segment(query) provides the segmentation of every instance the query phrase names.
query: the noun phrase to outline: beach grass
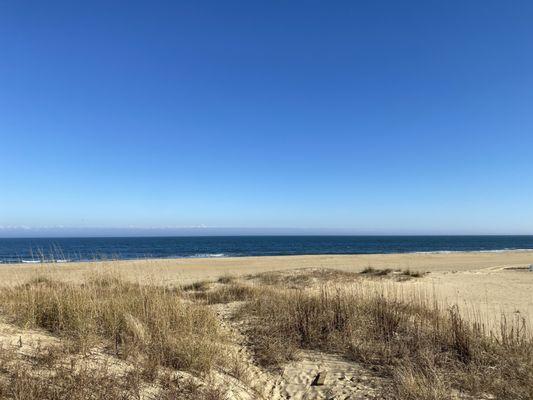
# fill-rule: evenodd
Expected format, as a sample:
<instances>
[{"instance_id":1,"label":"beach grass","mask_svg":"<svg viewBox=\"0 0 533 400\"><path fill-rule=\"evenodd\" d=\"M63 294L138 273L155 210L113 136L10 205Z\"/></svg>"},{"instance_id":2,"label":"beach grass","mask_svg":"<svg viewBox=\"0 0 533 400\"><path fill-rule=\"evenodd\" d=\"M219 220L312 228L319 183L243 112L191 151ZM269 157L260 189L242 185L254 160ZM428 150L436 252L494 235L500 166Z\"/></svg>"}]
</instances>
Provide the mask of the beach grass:
<instances>
[{"instance_id":1,"label":"beach grass","mask_svg":"<svg viewBox=\"0 0 533 400\"><path fill-rule=\"evenodd\" d=\"M29 354L21 337L18 345L0 348L0 399L136 399L152 389L160 399L230 399L227 389L212 375L223 373L247 386L245 371L250 367L234 354L250 351L255 367L270 373L299 358L300 352L309 350L338 355L381 376L391 383L382 394L385 399L409 399L491 398L509 400L533 398L533 339L526 321L520 316L501 318L497 329L467 315L458 307L443 305L433 294L404 291L404 284L396 280L380 279L394 273L421 280L425 274L414 271L369 269L359 273L314 268L284 272L272 272L240 277L230 276L171 287L148 279L143 283L128 281L115 271L90 273L82 282L59 281L48 276L37 276L29 281L0 289L0 315L5 322L23 332L44 332L56 343ZM246 339L241 350L235 351L235 343L215 310L235 304L231 318L238 322Z\"/></svg>"},{"instance_id":2,"label":"beach grass","mask_svg":"<svg viewBox=\"0 0 533 400\"><path fill-rule=\"evenodd\" d=\"M394 384L394 399L450 399L453 393L463 393L475 396L493 396L498 399L533 399L533 339L522 318L502 319L499 332L488 331L484 326L466 321L457 307L442 309L434 299L416 296L410 298L375 288L371 290L341 289L337 287L324 287L314 291L307 290L281 289L253 299L241 309L241 317L253 321L249 329L249 337L259 362L268 367L279 366L295 357L299 349L310 349L343 354L347 358L371 367L390 377Z\"/></svg>"},{"instance_id":3,"label":"beach grass","mask_svg":"<svg viewBox=\"0 0 533 400\"><path fill-rule=\"evenodd\" d=\"M94 274L81 284L59 282L41 276L24 284L0 290L1 311L11 322L23 328L41 328L61 338L68 339L70 346L80 352L87 352L96 345L103 344L109 351L122 358L142 358L150 364L201 373L209 371L220 361L224 339L215 315L205 306L183 301L180 289L126 282L115 274Z\"/></svg>"}]
</instances>

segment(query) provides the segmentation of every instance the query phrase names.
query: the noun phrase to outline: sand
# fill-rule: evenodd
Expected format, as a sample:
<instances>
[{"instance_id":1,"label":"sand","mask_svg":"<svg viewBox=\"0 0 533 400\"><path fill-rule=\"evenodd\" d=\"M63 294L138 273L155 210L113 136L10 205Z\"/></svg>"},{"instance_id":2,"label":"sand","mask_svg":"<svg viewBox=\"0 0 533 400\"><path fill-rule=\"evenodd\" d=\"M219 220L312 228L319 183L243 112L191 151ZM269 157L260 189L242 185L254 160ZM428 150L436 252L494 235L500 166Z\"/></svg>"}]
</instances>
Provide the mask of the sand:
<instances>
[{"instance_id":1,"label":"sand","mask_svg":"<svg viewBox=\"0 0 533 400\"><path fill-rule=\"evenodd\" d=\"M202 280L213 280L226 275L240 276L270 271L289 271L302 268L329 268L357 272L367 267L380 268L409 269L429 273L422 277L403 282L388 282L406 292L411 290L438 296L439 301L449 304L457 304L464 310L472 310L473 317L495 321L500 314L522 316L531 323L533 319L533 272L528 272L527 266L533 263L533 252L517 251L513 252L428 254L338 255L187 259L148 260L55 264L10 264L0 265L0 286L8 286L26 281L38 275L49 275L55 278L70 281L80 281L91 271L105 269L117 269L125 278L137 281L150 281L167 285L177 285ZM345 360L339 356L319 352L303 351L298 359L285 365L280 373L274 374L260 369L247 359L245 346L237 341L237 347L252 386L246 387L239 381L225 375L218 378L230 390L231 398L236 400L255 399L321 399L340 398L366 399L379 398L377 388L385 391L389 383L361 365ZM41 332L24 332L0 323L0 343L15 346L23 338L23 346L18 351L28 351L44 342L54 343L55 339ZM227 328L239 338L238 330L230 318L231 304L213 306ZM323 371L327 372L325 386L311 386L317 374Z\"/></svg>"},{"instance_id":2,"label":"sand","mask_svg":"<svg viewBox=\"0 0 533 400\"><path fill-rule=\"evenodd\" d=\"M348 271L360 271L366 267L408 269L429 272L427 276L407 285L416 285L435 292L441 300L452 303L457 303L489 313L512 312L518 311L529 319L533 314L533 272L529 272L524 268L533 263L533 251L510 251L508 252L480 252L384 254L364 255L325 255L220 258L176 259L161 259L105 262L85 262L62 264L10 264L0 265L0 285L9 285L26 281L38 274L50 274L60 279L76 281L82 279L90 271L103 268L116 268L127 278L138 281L150 279L164 284L175 285L201 280L212 280L225 275L239 276L269 271L277 271L311 267L340 269Z\"/></svg>"},{"instance_id":3,"label":"sand","mask_svg":"<svg viewBox=\"0 0 533 400\"><path fill-rule=\"evenodd\" d=\"M523 267L533 262L533 251L510 251L506 252L487 252L423 253L351 255L315 255L293 256L202 258L161 259L112 261L114 265L120 266L124 273L132 277L156 273L160 278L171 281L210 279L226 274L241 275L268 271L310 267L334 268L352 271L358 271L368 266L379 268L407 268L432 272L456 272L472 271L492 267ZM64 264L0 264L0 283L10 283L19 278L31 276L38 272L53 267L68 279L77 279L84 273L109 262L76 262Z\"/></svg>"}]
</instances>

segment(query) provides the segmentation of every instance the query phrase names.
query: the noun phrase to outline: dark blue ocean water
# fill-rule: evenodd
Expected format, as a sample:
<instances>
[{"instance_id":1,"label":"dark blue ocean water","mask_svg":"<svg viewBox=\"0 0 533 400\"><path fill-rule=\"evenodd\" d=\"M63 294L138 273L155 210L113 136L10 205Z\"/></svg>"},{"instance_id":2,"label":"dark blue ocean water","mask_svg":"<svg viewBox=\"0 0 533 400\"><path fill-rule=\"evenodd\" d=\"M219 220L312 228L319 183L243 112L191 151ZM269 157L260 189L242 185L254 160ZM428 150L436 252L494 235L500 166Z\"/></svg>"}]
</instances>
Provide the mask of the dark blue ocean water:
<instances>
[{"instance_id":1,"label":"dark blue ocean water","mask_svg":"<svg viewBox=\"0 0 533 400\"><path fill-rule=\"evenodd\" d=\"M70 238L0 239L0 262L10 262L69 261L87 260L192 257L266 256L275 255L334 254L362 254L385 253L477 251L494 251L528 249L533 249L533 236L221 236L219 237L138 237L116 238Z\"/></svg>"}]
</instances>

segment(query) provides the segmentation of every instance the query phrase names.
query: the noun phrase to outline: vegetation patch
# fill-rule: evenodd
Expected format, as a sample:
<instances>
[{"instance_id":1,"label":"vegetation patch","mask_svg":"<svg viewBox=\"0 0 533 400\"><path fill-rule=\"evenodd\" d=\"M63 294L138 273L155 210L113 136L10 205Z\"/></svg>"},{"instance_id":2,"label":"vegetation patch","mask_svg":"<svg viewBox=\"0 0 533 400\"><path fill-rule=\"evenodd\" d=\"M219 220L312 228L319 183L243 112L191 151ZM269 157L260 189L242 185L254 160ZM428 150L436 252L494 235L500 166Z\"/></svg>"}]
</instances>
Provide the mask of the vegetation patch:
<instances>
[{"instance_id":1,"label":"vegetation patch","mask_svg":"<svg viewBox=\"0 0 533 400\"><path fill-rule=\"evenodd\" d=\"M277 366L288 360L300 349L310 349L341 353L354 360L372 366L394 380L397 399L448 399L454 391L478 395L488 394L500 399L533 399L533 342L522 320L502 323L501 332L487 335L483 328L465 322L456 307L446 310L439 309L434 303L396 298L377 292L372 294L325 288L320 291L279 290L274 294L259 297L244 306L241 311L243 317L248 319L250 326L248 338L252 343L258 361L266 366Z\"/></svg>"},{"instance_id":2,"label":"vegetation patch","mask_svg":"<svg viewBox=\"0 0 533 400\"><path fill-rule=\"evenodd\" d=\"M209 304L220 304L238 301L246 301L255 298L263 290L252 285L245 284L238 282L228 284L219 286L210 291L196 293L193 297L197 299L203 300Z\"/></svg>"},{"instance_id":3,"label":"vegetation patch","mask_svg":"<svg viewBox=\"0 0 533 400\"><path fill-rule=\"evenodd\" d=\"M199 281L191 283L192 284L183 285L181 288L182 290L187 292L189 291L193 291L204 292L210 289L211 287L211 282L204 280L203 281Z\"/></svg>"},{"instance_id":4,"label":"vegetation patch","mask_svg":"<svg viewBox=\"0 0 533 400\"><path fill-rule=\"evenodd\" d=\"M408 280L414 278L420 278L428 274L427 272L415 271L408 269L400 270L402 269L395 269L389 268L379 269L368 266L360 272L360 275L366 277L388 277L399 281L403 281Z\"/></svg>"},{"instance_id":5,"label":"vegetation patch","mask_svg":"<svg viewBox=\"0 0 533 400\"><path fill-rule=\"evenodd\" d=\"M260 285L274 286L294 288L305 288L313 285L336 282L348 282L357 280L360 276L356 273L336 269L322 268L304 268L296 270L267 272L253 275L248 275L245 279L253 281Z\"/></svg>"},{"instance_id":6,"label":"vegetation patch","mask_svg":"<svg viewBox=\"0 0 533 400\"><path fill-rule=\"evenodd\" d=\"M219 322L213 312L204 305L185 302L181 297L179 291L158 286L127 283L115 275L95 275L82 284L63 283L40 278L23 285L3 289L0 293L1 310L13 323L26 328L42 328L55 335L70 340L77 351L86 352L92 347L103 342L110 352L124 359L140 358L145 359L152 365L205 373L222 360L224 336L220 329Z\"/></svg>"},{"instance_id":7,"label":"vegetation patch","mask_svg":"<svg viewBox=\"0 0 533 400\"><path fill-rule=\"evenodd\" d=\"M397 288L406 287L393 281L373 282L363 278L404 277L409 279L424 276L418 271L368 268L360 273L315 268L262 274L244 278L224 277L212 282L204 281L177 288L129 283L117 275L95 274L82 283L67 283L40 277L24 284L0 289L0 313L6 320L22 328L39 328L48 332L54 344L35 352L22 351L23 342L8 349L0 349L0 399L128 399L143 398L147 387L154 391L149 395L159 399L218 400L227 398L230 389L211 378L218 373L238 380L246 386L247 367L254 362L267 369L281 367L305 349L333 353L366 367L393 388L393 394L387 389L387 399L446 400L453 398L490 398L508 400L533 399L533 338L523 318L503 319L497 333L480 324L467 322L457 307L443 308L435 299L416 293L406 294ZM233 324L248 337L243 343L229 340L228 329ZM91 363L96 348L99 356L112 363ZM249 346L253 357L249 357L245 346ZM117 373L116 363L122 365Z\"/></svg>"}]
</instances>

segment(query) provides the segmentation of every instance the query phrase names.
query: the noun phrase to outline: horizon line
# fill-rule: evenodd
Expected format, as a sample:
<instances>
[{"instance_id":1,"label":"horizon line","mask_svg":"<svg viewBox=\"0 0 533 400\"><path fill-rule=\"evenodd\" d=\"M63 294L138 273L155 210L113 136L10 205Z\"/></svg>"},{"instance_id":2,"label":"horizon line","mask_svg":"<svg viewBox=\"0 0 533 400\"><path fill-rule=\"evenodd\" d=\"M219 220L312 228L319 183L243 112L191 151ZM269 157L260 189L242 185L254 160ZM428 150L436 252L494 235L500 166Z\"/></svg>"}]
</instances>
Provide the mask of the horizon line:
<instances>
[{"instance_id":1,"label":"horizon line","mask_svg":"<svg viewBox=\"0 0 533 400\"><path fill-rule=\"evenodd\" d=\"M373 236L377 237L396 236L527 236L533 236L533 232L515 231L499 231L456 229L402 229L331 227L327 228L321 227L221 227L201 225L189 226L153 226L149 227L135 226L112 227L98 226L61 226L63 225L33 227L22 225L0 225L0 239L88 238L164 237L210 237L247 236Z\"/></svg>"},{"instance_id":2,"label":"horizon line","mask_svg":"<svg viewBox=\"0 0 533 400\"><path fill-rule=\"evenodd\" d=\"M201 234L188 232L175 232L167 234L158 233L150 234L143 232L122 232L115 234L111 232L89 233L84 235L79 232L50 232L44 235L34 235L38 232L29 232L25 235L19 232L8 235L0 235L0 239L62 239L117 238L165 238L180 237L184 238L205 237L266 237L270 236L274 237L323 236L328 236L332 237L339 236L368 237L469 237L478 236L493 237L504 236L513 237L521 236L525 237L529 236L533 236L531 233L475 233L471 232L453 233L442 232L436 233L407 232L403 233L391 232L382 233L380 232L321 232L317 231L309 232L263 232L205 232Z\"/></svg>"}]
</instances>

